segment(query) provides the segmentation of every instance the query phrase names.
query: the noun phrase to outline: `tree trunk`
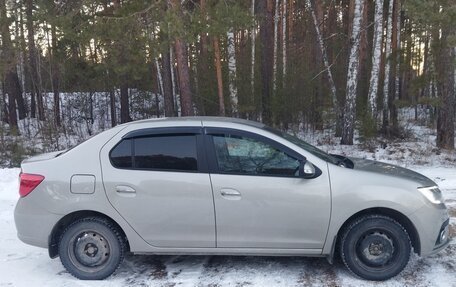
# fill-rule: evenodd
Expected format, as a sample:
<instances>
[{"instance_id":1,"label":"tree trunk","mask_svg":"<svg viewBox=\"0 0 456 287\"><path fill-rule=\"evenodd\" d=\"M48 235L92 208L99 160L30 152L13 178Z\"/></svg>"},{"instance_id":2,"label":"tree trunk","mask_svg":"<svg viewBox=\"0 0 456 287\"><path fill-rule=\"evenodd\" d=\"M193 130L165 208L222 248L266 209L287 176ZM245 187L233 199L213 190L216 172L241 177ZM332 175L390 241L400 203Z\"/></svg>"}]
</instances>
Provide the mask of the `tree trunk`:
<instances>
[{"instance_id":1,"label":"tree trunk","mask_svg":"<svg viewBox=\"0 0 456 287\"><path fill-rule=\"evenodd\" d=\"M8 121L10 128L12 132L17 132L17 121L16 100L20 95L22 98L19 80L18 78L14 52L10 37L11 37L9 29L9 18L7 17L6 6L5 0L0 0L0 20L2 43L2 58L4 59L3 64L3 73L5 84L5 88L4 93L8 95Z\"/></svg>"},{"instance_id":2,"label":"tree trunk","mask_svg":"<svg viewBox=\"0 0 456 287\"><path fill-rule=\"evenodd\" d=\"M402 16L401 18L402 11L401 2L397 0L396 5L396 40L395 38L396 44L396 56L395 87L395 98L396 100L400 99L400 74L401 52L401 26L402 20L401 22Z\"/></svg>"},{"instance_id":3,"label":"tree trunk","mask_svg":"<svg viewBox=\"0 0 456 287\"><path fill-rule=\"evenodd\" d=\"M214 37L213 41L214 51L214 57L216 72L218 93L219 107L219 112L220 116L225 116L225 108L223 90L223 82L222 77L221 60L219 42L218 38Z\"/></svg>"},{"instance_id":4,"label":"tree trunk","mask_svg":"<svg viewBox=\"0 0 456 287\"><path fill-rule=\"evenodd\" d=\"M282 13L282 72L283 88L285 88L285 81L287 73L287 0L283 0Z\"/></svg>"},{"instance_id":5,"label":"tree trunk","mask_svg":"<svg viewBox=\"0 0 456 287\"><path fill-rule=\"evenodd\" d=\"M157 58L155 58L155 64L156 68L157 76L158 87L161 94L164 99L164 87L162 74L159 62ZM157 117L160 117L159 100L158 96L157 94L155 98L156 100L156 107Z\"/></svg>"},{"instance_id":6,"label":"tree trunk","mask_svg":"<svg viewBox=\"0 0 456 287\"><path fill-rule=\"evenodd\" d=\"M424 41L424 46L423 73L423 77L425 80L425 85L421 92L420 97L430 97L430 72L429 74L430 68L430 63L429 42L429 35L426 35Z\"/></svg>"},{"instance_id":7,"label":"tree trunk","mask_svg":"<svg viewBox=\"0 0 456 287\"><path fill-rule=\"evenodd\" d=\"M393 20L392 43L393 41L392 47L395 53L395 59L391 62L395 64L393 68L394 82L391 84L394 89L394 94L390 102L391 102L390 109L390 116L393 128L396 132L398 129L398 113L396 105L396 101L399 100L400 84L400 38L401 16L401 5L400 1L396 1L394 7ZM421 48L418 57L420 59L422 59L421 54ZM416 94L417 98L420 95L419 90ZM422 47L420 39L419 47Z\"/></svg>"},{"instance_id":8,"label":"tree trunk","mask_svg":"<svg viewBox=\"0 0 456 287\"><path fill-rule=\"evenodd\" d=\"M180 100L178 100L176 88L176 74L174 64L174 56L173 49L171 46L169 50L170 56L170 65L171 83L172 91L173 101L175 105L174 108L176 117L177 116L178 116L181 109L180 106Z\"/></svg>"},{"instance_id":9,"label":"tree trunk","mask_svg":"<svg viewBox=\"0 0 456 287\"><path fill-rule=\"evenodd\" d=\"M379 0L375 2L374 30L373 42L372 61L372 67L371 72L369 89L368 96L368 107L370 115L373 119L377 119L377 100L379 79L380 75L381 53L382 47L383 25L383 1Z\"/></svg>"},{"instance_id":10,"label":"tree trunk","mask_svg":"<svg viewBox=\"0 0 456 287\"><path fill-rule=\"evenodd\" d=\"M251 84L252 103L255 103L255 65L256 35L256 30L255 25L251 28L250 32L251 44L251 69L250 73L251 79L250 78ZM251 5L251 15L253 19L255 16L255 0L252 0Z\"/></svg>"},{"instance_id":11,"label":"tree trunk","mask_svg":"<svg viewBox=\"0 0 456 287\"><path fill-rule=\"evenodd\" d=\"M0 17L4 17L5 19L1 26L5 25L5 32L2 26L2 36L4 43L3 50L4 48L4 56L10 57L7 61L6 68L10 74L8 77L13 81L9 84L11 96L16 102L19 119L24 119L27 115L27 108L25 104L22 92L23 91L20 79L18 75L18 65L20 73L20 61L18 64L18 58L15 51L12 43L11 42L11 37L8 25L10 18L7 17L6 12L6 3L3 3L3 9ZM19 31L17 24L16 26L16 33L13 37L18 37ZM2 14L5 12L5 15Z\"/></svg>"},{"instance_id":12,"label":"tree trunk","mask_svg":"<svg viewBox=\"0 0 456 287\"><path fill-rule=\"evenodd\" d=\"M27 109L23 96L22 90L21 83L17 74L17 67L16 69L16 73L15 73L17 81L15 84L17 86L15 87L16 93L16 97L15 95L18 111L18 115L20 120L26 118L27 114Z\"/></svg>"},{"instance_id":13,"label":"tree trunk","mask_svg":"<svg viewBox=\"0 0 456 287\"><path fill-rule=\"evenodd\" d=\"M437 110L437 147L452 150L454 149L455 127L455 71L454 67L455 57L454 50L450 47L447 39L455 34L450 34L450 28L445 27L441 29L441 38L437 43L433 43L435 62L435 66L437 75L436 79L440 104Z\"/></svg>"},{"instance_id":14,"label":"tree trunk","mask_svg":"<svg viewBox=\"0 0 456 287\"><path fill-rule=\"evenodd\" d=\"M27 31L29 54L29 62L31 81L31 92L32 96L31 101L31 105L32 117L35 117L36 113L36 110L38 110L38 119L44 122L45 118L43 100L43 96L41 92L41 88L39 72L39 65L37 57L37 52L35 44L35 35L33 19L33 0L26 0L27 27Z\"/></svg>"},{"instance_id":15,"label":"tree trunk","mask_svg":"<svg viewBox=\"0 0 456 287\"><path fill-rule=\"evenodd\" d=\"M383 130L388 133L389 119L390 121L389 105L389 101L391 68L391 52L392 48L391 46L392 36L392 32L393 8L394 0L389 0L387 19L387 25L385 53L385 70L383 92Z\"/></svg>"},{"instance_id":16,"label":"tree trunk","mask_svg":"<svg viewBox=\"0 0 456 287\"><path fill-rule=\"evenodd\" d=\"M279 1L281 0L274 0L275 2L274 17L274 30L273 59L273 96L275 96L277 88L277 76L278 56L278 29L280 16L279 15Z\"/></svg>"},{"instance_id":17,"label":"tree trunk","mask_svg":"<svg viewBox=\"0 0 456 287\"><path fill-rule=\"evenodd\" d=\"M129 91L128 84L126 83L122 83L120 87L120 109L121 123L125 123L131 121L129 110Z\"/></svg>"},{"instance_id":18,"label":"tree trunk","mask_svg":"<svg viewBox=\"0 0 456 287\"><path fill-rule=\"evenodd\" d=\"M200 8L202 17L201 24L204 28L200 35L199 49L199 53L197 61L197 75L194 77L201 83L206 83L210 82L212 75L209 71L209 66L207 62L209 58L209 50L208 48L210 44L209 39L207 33L208 24L207 23L208 18L206 6L206 0L200 0ZM206 106L205 97L211 93L209 86L204 84L205 85L200 85L200 92L198 92L199 102L199 113L202 115L206 115Z\"/></svg>"},{"instance_id":19,"label":"tree trunk","mask_svg":"<svg viewBox=\"0 0 456 287\"><path fill-rule=\"evenodd\" d=\"M181 38L176 38L175 41L176 58L177 62L178 75L178 79L180 91L181 115L184 116L193 116L192 97L190 85L190 76L188 64L188 54L186 45Z\"/></svg>"},{"instance_id":20,"label":"tree trunk","mask_svg":"<svg viewBox=\"0 0 456 287\"><path fill-rule=\"evenodd\" d=\"M175 49L177 65L178 73L178 80L180 91L181 116L192 116L193 112L192 97L190 81L190 75L188 63L188 56L187 45L181 37L176 37L174 45L175 45ZM176 16L183 17L183 13L180 0L172 0L169 2Z\"/></svg>"},{"instance_id":21,"label":"tree trunk","mask_svg":"<svg viewBox=\"0 0 456 287\"><path fill-rule=\"evenodd\" d=\"M368 61L368 34L369 24L368 19L369 1L364 1L364 3L361 26L360 42L359 55L359 73L358 82L357 95L363 95L363 97L368 94L369 85L368 84L369 79L368 72L369 72L368 67L368 62L370 62L370 58Z\"/></svg>"},{"instance_id":22,"label":"tree trunk","mask_svg":"<svg viewBox=\"0 0 456 287\"><path fill-rule=\"evenodd\" d=\"M17 80L17 74L15 75L14 73L8 72L5 77L5 91L8 95L8 123L10 127L11 133L15 134L16 133L18 132L18 125L16 108L15 93L17 92L16 87L17 89L16 83L19 84Z\"/></svg>"},{"instance_id":23,"label":"tree trunk","mask_svg":"<svg viewBox=\"0 0 456 287\"><path fill-rule=\"evenodd\" d=\"M331 98L333 105L334 114L338 114L337 92L336 88L328 58L326 48L323 41L323 37L320 28L320 24L323 19L318 19L315 10L316 4L315 0L307 0L307 3L310 9L315 29L318 43L322 58L323 62L327 75L330 87L331 94Z\"/></svg>"},{"instance_id":24,"label":"tree trunk","mask_svg":"<svg viewBox=\"0 0 456 287\"><path fill-rule=\"evenodd\" d=\"M354 0L354 8L352 30L350 42L351 42L350 54L349 59L346 92L346 101L344 111L344 116L342 133L341 144L353 145L353 140L354 126L356 110L356 100L359 65L359 51L361 26L363 11L363 0Z\"/></svg>"},{"instance_id":25,"label":"tree trunk","mask_svg":"<svg viewBox=\"0 0 456 287\"><path fill-rule=\"evenodd\" d=\"M175 109L173 91L171 74L172 70L170 58L170 54L169 49L168 51L162 54L163 79L163 87L165 115L167 117L172 117L176 116Z\"/></svg>"},{"instance_id":26,"label":"tree trunk","mask_svg":"<svg viewBox=\"0 0 456 287\"><path fill-rule=\"evenodd\" d=\"M110 97L110 105L111 123L111 127L115 127L117 124L116 108L115 91L112 89L111 88L109 93Z\"/></svg>"},{"instance_id":27,"label":"tree trunk","mask_svg":"<svg viewBox=\"0 0 456 287\"><path fill-rule=\"evenodd\" d=\"M227 33L227 39L228 43L227 44L228 60L229 82L230 99L231 107L231 115L237 118L238 114L238 99L237 80L236 53L235 40L234 35L232 27Z\"/></svg>"},{"instance_id":28,"label":"tree trunk","mask_svg":"<svg viewBox=\"0 0 456 287\"><path fill-rule=\"evenodd\" d=\"M56 28L53 24L51 28L52 38L52 80L53 94L54 104L53 108L54 116L54 120L57 127L61 127L60 108L60 95L59 86L60 82L59 71L59 66L57 56L57 43Z\"/></svg>"},{"instance_id":29,"label":"tree trunk","mask_svg":"<svg viewBox=\"0 0 456 287\"><path fill-rule=\"evenodd\" d=\"M15 36L18 38L19 52L19 62L18 68L20 71L20 75L22 96L23 104L25 109L25 113L27 114L28 108L26 100L26 90L27 92L26 83L27 79L29 75L26 58L27 58L26 47L25 35L24 28L24 16L22 12L23 8L21 6L17 6L16 10L18 15L15 17L17 18L16 23L16 28L18 35Z\"/></svg>"},{"instance_id":30,"label":"tree trunk","mask_svg":"<svg viewBox=\"0 0 456 287\"><path fill-rule=\"evenodd\" d=\"M1 96L2 96L2 100L0 110L1 108L0 117L0 121L7 123L9 122L9 116L7 102L7 97L5 91L6 89L5 84L3 81L1 84L2 91ZM3 130L1 130L2 134L3 136Z\"/></svg>"},{"instance_id":31,"label":"tree trunk","mask_svg":"<svg viewBox=\"0 0 456 287\"><path fill-rule=\"evenodd\" d=\"M272 0L260 0L258 7L261 18L260 27L260 40L262 44L260 57L261 61L262 94L262 119L265 124L272 125L271 99L271 87L270 85L272 80L273 54L273 33L271 33L273 29L273 4Z\"/></svg>"},{"instance_id":32,"label":"tree trunk","mask_svg":"<svg viewBox=\"0 0 456 287\"><path fill-rule=\"evenodd\" d=\"M31 83L31 116L33 119L36 115L36 110L38 107L38 120L45 120L44 108L41 90L39 78L39 66L37 56L37 52L35 44L35 32L33 20L33 0L25 0L26 10L26 14L27 18L26 20L27 32L29 55L29 67Z\"/></svg>"}]
</instances>

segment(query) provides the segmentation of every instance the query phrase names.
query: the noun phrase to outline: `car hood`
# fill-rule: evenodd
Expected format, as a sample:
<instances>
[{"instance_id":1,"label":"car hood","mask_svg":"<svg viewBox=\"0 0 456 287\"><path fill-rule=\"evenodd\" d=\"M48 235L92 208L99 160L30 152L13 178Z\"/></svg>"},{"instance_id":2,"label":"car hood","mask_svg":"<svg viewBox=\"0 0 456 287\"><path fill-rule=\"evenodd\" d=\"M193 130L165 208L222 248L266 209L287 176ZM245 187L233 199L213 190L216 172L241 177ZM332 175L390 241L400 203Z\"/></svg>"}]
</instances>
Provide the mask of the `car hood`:
<instances>
[{"instance_id":1,"label":"car hood","mask_svg":"<svg viewBox=\"0 0 456 287\"><path fill-rule=\"evenodd\" d=\"M358 170L381 174L403 179L410 180L416 182L420 186L434 186L436 185L432 180L421 174L411 170L401 167L394 165L376 161L356 158L350 158L351 161L353 161L355 170Z\"/></svg>"}]
</instances>

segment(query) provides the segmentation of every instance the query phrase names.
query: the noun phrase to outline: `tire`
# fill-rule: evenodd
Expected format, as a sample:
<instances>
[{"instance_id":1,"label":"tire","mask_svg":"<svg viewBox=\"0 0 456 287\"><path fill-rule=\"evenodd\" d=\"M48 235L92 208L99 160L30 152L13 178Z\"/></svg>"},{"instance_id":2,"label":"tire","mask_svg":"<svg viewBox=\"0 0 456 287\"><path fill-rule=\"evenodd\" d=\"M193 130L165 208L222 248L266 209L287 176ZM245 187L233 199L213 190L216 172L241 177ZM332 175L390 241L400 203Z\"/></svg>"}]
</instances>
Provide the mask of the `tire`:
<instances>
[{"instance_id":1,"label":"tire","mask_svg":"<svg viewBox=\"0 0 456 287\"><path fill-rule=\"evenodd\" d=\"M69 225L63 232L59 240L58 246L60 259L63 265L70 274L79 279L86 280L101 280L110 276L119 266L123 260L126 248L125 242L119 231L108 221L102 218L96 217L91 217L78 220Z\"/></svg>"},{"instance_id":2,"label":"tire","mask_svg":"<svg viewBox=\"0 0 456 287\"><path fill-rule=\"evenodd\" d=\"M392 218L381 215L367 215L359 218L353 222L344 230L341 241L340 247L341 257L346 267L354 274L366 280L381 281L389 279L400 273L406 266L410 257L412 246L409 236L405 228Z\"/></svg>"}]
</instances>

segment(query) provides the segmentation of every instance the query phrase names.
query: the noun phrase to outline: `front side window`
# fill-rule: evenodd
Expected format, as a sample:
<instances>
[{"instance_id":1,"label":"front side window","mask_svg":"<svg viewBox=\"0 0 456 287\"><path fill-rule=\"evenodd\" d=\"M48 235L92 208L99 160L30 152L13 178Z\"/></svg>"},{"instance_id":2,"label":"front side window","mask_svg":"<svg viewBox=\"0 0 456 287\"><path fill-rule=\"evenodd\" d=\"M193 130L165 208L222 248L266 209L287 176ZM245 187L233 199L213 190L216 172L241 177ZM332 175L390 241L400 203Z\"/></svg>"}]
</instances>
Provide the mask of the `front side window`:
<instances>
[{"instance_id":1,"label":"front side window","mask_svg":"<svg viewBox=\"0 0 456 287\"><path fill-rule=\"evenodd\" d=\"M164 135L162 136L157 136L143 137L123 140L111 151L110 156L113 166L119 168L145 169L156 170L183 171L198 171L197 158L197 151L196 136L192 135Z\"/></svg>"},{"instance_id":2,"label":"front side window","mask_svg":"<svg viewBox=\"0 0 456 287\"><path fill-rule=\"evenodd\" d=\"M252 175L290 176L298 176L300 162L295 158L278 149L267 143L251 138L233 135L213 135L213 140L219 172L228 173Z\"/></svg>"}]
</instances>

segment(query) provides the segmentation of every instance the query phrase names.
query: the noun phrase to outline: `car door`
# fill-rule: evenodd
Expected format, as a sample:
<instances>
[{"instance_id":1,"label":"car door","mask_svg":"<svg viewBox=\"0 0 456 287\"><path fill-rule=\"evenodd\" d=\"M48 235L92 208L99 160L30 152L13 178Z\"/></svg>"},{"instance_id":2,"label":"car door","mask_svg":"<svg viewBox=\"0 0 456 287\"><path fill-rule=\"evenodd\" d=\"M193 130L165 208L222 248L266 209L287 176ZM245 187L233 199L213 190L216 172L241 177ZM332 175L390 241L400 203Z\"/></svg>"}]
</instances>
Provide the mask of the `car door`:
<instances>
[{"instance_id":1,"label":"car door","mask_svg":"<svg viewBox=\"0 0 456 287\"><path fill-rule=\"evenodd\" d=\"M108 198L113 206L146 242L157 247L215 247L215 220L213 199L211 186L202 144L203 140L201 127L175 127L165 128L133 129L115 137L102 149L101 156L103 175L103 181Z\"/></svg>"},{"instance_id":2,"label":"car door","mask_svg":"<svg viewBox=\"0 0 456 287\"><path fill-rule=\"evenodd\" d=\"M311 179L304 179L299 176L299 166L303 156L291 149L272 140L254 133L239 130L223 128L206 128L210 175L213 189L216 212L217 247L297 249L313 249L317 250L323 248L327 232L330 216L330 187L326 164L318 168L318 177Z\"/></svg>"}]
</instances>

